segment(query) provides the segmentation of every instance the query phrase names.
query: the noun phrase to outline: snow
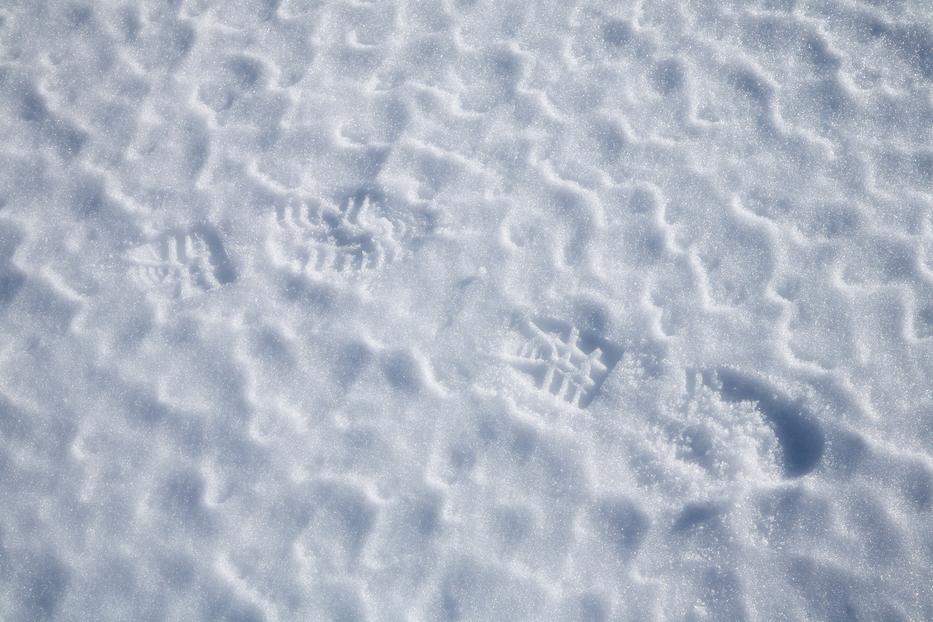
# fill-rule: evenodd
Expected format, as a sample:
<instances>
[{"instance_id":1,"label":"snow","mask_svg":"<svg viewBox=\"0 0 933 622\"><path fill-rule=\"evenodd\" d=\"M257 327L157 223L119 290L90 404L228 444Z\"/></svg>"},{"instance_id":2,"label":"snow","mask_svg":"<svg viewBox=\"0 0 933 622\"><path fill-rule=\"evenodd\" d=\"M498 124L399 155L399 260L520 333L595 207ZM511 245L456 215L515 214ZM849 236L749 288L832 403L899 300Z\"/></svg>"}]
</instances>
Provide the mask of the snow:
<instances>
[{"instance_id":1,"label":"snow","mask_svg":"<svg viewBox=\"0 0 933 622\"><path fill-rule=\"evenodd\" d=\"M0 6L0 617L4 620L933 620L933 9L928 0L583 1L384 0L8 0Z\"/></svg>"}]
</instances>

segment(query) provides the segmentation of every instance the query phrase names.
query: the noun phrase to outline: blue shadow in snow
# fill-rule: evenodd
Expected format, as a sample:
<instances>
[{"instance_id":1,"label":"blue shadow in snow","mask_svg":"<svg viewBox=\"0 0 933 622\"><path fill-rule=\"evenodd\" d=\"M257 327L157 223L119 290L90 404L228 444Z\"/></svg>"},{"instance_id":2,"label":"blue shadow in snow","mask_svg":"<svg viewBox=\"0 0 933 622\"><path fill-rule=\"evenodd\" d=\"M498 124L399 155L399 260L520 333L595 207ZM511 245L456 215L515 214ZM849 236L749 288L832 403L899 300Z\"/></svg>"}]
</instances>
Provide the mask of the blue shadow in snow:
<instances>
[{"instance_id":1,"label":"blue shadow in snow","mask_svg":"<svg viewBox=\"0 0 933 622\"><path fill-rule=\"evenodd\" d=\"M786 477L798 477L808 474L818 466L824 452L825 444L825 434L819 425L799 402L793 402L777 393L773 388L762 382L729 368L718 368L716 372L720 383L719 392L726 401L753 401L773 429L783 452L783 467Z\"/></svg>"}]
</instances>

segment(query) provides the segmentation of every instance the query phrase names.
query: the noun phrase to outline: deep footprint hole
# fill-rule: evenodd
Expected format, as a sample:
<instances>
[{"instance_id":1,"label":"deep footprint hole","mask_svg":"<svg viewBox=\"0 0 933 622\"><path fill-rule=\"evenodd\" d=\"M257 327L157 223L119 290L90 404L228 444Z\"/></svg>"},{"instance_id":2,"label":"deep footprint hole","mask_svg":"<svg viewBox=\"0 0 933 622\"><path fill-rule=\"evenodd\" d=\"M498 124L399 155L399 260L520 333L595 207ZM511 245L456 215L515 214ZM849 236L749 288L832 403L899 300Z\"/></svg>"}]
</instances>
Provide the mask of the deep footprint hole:
<instances>
[{"instance_id":1,"label":"deep footprint hole","mask_svg":"<svg viewBox=\"0 0 933 622\"><path fill-rule=\"evenodd\" d=\"M748 401L754 402L773 430L781 449L784 475L790 478L801 477L813 471L819 464L825 449L825 435L821 427L799 401L792 401L783 396L770 386L756 379L729 368L720 368L715 371L719 381L718 389L723 399L731 402Z\"/></svg>"}]
</instances>

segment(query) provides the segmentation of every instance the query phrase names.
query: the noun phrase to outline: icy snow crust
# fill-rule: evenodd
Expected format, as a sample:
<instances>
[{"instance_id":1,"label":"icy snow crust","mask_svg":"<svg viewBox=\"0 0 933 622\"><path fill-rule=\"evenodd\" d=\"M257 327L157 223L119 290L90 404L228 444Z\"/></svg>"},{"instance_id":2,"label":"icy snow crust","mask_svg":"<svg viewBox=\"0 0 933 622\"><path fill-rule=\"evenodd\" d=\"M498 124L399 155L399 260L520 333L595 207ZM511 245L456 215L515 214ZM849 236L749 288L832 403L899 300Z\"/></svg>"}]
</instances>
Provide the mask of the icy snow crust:
<instances>
[{"instance_id":1,"label":"icy snow crust","mask_svg":"<svg viewBox=\"0 0 933 622\"><path fill-rule=\"evenodd\" d=\"M7 0L0 7L0 617L4 620L931 620L933 612L933 10L929 0L699 0L687 2L188 0L134 2Z\"/></svg>"}]
</instances>

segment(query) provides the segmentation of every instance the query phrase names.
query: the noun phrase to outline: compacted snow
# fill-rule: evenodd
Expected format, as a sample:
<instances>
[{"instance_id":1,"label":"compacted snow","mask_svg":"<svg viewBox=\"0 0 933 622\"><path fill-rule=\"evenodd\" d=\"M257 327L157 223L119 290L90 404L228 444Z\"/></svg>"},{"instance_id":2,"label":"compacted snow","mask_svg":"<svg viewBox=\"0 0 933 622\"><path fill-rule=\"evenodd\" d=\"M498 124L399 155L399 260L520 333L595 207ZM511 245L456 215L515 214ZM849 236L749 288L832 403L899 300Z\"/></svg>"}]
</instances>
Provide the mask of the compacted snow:
<instances>
[{"instance_id":1,"label":"compacted snow","mask_svg":"<svg viewBox=\"0 0 933 622\"><path fill-rule=\"evenodd\" d=\"M505 620L932 620L933 603L933 7L929 0L694 0L686 1L402 0L6 0L0 4L0 620Z\"/></svg>"}]
</instances>

